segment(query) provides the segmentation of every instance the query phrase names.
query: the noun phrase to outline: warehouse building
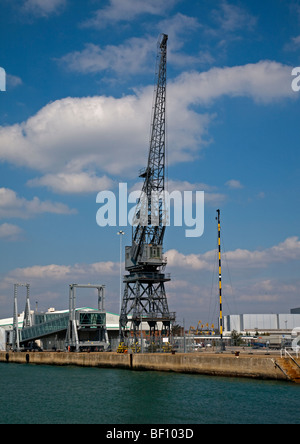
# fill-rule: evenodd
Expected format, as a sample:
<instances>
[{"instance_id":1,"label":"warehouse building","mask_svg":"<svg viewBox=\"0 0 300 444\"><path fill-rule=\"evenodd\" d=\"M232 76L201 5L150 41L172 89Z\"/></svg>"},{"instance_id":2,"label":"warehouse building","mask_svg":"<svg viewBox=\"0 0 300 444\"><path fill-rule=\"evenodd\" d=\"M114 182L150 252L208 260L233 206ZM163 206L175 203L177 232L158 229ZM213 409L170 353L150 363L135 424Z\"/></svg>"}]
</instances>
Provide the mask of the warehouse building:
<instances>
[{"instance_id":1,"label":"warehouse building","mask_svg":"<svg viewBox=\"0 0 300 444\"><path fill-rule=\"evenodd\" d=\"M240 333L246 333L255 334L257 331L261 333L275 333L273 332L291 333L296 328L300 328L300 314L293 313L289 314L252 314L230 315L224 317L224 333L229 334L234 330Z\"/></svg>"}]
</instances>

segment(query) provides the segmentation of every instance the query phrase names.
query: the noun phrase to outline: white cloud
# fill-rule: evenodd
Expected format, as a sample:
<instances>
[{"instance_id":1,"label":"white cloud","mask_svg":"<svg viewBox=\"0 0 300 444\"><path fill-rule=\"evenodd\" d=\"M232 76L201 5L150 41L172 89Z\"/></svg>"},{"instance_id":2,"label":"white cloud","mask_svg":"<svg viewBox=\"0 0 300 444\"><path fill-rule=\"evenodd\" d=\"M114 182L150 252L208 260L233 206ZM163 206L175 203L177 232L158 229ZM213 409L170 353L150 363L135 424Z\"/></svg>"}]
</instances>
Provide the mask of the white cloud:
<instances>
[{"instance_id":1,"label":"white cloud","mask_svg":"<svg viewBox=\"0 0 300 444\"><path fill-rule=\"evenodd\" d=\"M240 279L234 279L234 289L224 281L224 310L232 314L234 308L237 313L253 311L260 312L270 309L270 304L275 303L271 311L285 312L288 307L296 306L299 296L299 282L295 279L279 279L262 276L261 271L264 267L270 267L274 264L281 264L300 259L300 241L298 237L293 237L273 247L260 251L238 250L226 253L227 259L231 272L235 269L241 270ZM31 283L32 299L39 301L41 307L55 306L60 309L67 309L68 299L68 285L75 282L80 283L105 284L107 288L106 308L117 313L119 306L119 263L108 261L89 264L79 263L72 265L57 264L43 265L36 265L12 270L2 277L0 284L0 295L2 307L9 315L11 308L11 300L10 291L14 283L25 281ZM177 311L178 318L183 315L187 320L198 317L197 321L206 317L207 321L213 318L211 310L218 304L218 290L214 294L211 286L213 271L216 270L217 256L216 251L209 251L203 254L183 254L173 249L165 253L168 259L167 271L172 273L172 281L166 285L169 306L171 311ZM96 301L95 295L84 295L84 299L79 299L78 304L85 306ZM253 276L245 272L250 267L253 272ZM260 270L258 279L255 268ZM217 289L217 278L215 284Z\"/></svg>"},{"instance_id":2,"label":"white cloud","mask_svg":"<svg viewBox=\"0 0 300 444\"><path fill-rule=\"evenodd\" d=\"M270 270L277 266L281 268L283 264L290 264L300 260L300 241L298 237L292 237L277 245L260 251L241 250L241 249L229 252L223 255L223 307L226 314L237 314L251 312L257 313L270 311L275 312L285 312L291 308L297 306L299 299L299 279L291 276L285 278L276 276L270 279ZM201 254L185 254L175 250L170 250L165 253L168 262L167 271L171 272L172 280L167 286L167 291L170 307L184 317L197 323L199 319L211 321L218 317L218 260L217 249Z\"/></svg>"},{"instance_id":3,"label":"white cloud","mask_svg":"<svg viewBox=\"0 0 300 444\"><path fill-rule=\"evenodd\" d=\"M47 265L34 265L29 267L12 269L1 281L0 285L0 289L3 290L10 288L13 283L25 281L30 283L33 287L48 287L53 289L58 286L63 285L67 288L69 284L80 281L81 283L86 282L95 282L99 283L102 279L102 283L105 284L106 278L108 276L114 277L119 274L119 265L109 261L107 262L103 262L88 264L79 263L72 265L53 264ZM64 303L64 305L67 305L67 296Z\"/></svg>"},{"instance_id":4,"label":"white cloud","mask_svg":"<svg viewBox=\"0 0 300 444\"><path fill-rule=\"evenodd\" d=\"M90 43L86 44L83 50L70 52L57 61L72 71L86 74L107 71L114 73L121 79L120 74L127 76L152 70L153 66L151 60L154 60L157 38L151 35L139 38L134 37L126 40L122 43L118 45L111 45L103 46ZM198 30L201 26L196 18L178 13L170 18L165 19L159 22L156 27L159 34L162 30L169 36L168 55L168 63L184 67L211 63L215 60L208 51L200 51L198 55L190 55L185 51L180 51L193 33Z\"/></svg>"},{"instance_id":5,"label":"white cloud","mask_svg":"<svg viewBox=\"0 0 300 444\"><path fill-rule=\"evenodd\" d=\"M9 74L7 74L7 86L11 88L14 88L22 85L23 83L22 79L20 77Z\"/></svg>"},{"instance_id":6,"label":"white cloud","mask_svg":"<svg viewBox=\"0 0 300 444\"><path fill-rule=\"evenodd\" d=\"M185 103L199 103L209 105L215 100L222 96L237 97L248 97L259 103L269 103L289 97L290 99L294 96L291 87L291 67L276 62L264 60L254 64L249 64L240 66L221 68L213 68L206 72L200 73L196 72L188 73L184 73L171 84L170 100L176 100Z\"/></svg>"},{"instance_id":7,"label":"white cloud","mask_svg":"<svg viewBox=\"0 0 300 444\"><path fill-rule=\"evenodd\" d=\"M14 241L18 240L21 233L23 232L21 228L17 226L12 224L5 223L1 225L0 226L0 238L1 240Z\"/></svg>"},{"instance_id":8,"label":"white cloud","mask_svg":"<svg viewBox=\"0 0 300 444\"><path fill-rule=\"evenodd\" d=\"M207 185L208 184L202 183L192 183L188 181L170 180L168 182L168 191L171 192L175 190L182 192L187 191L200 191L211 192L216 191L216 187Z\"/></svg>"},{"instance_id":9,"label":"white cloud","mask_svg":"<svg viewBox=\"0 0 300 444\"><path fill-rule=\"evenodd\" d=\"M171 65L176 65L186 68L189 66L201 65L209 63L210 64L215 60L208 51L202 51L195 55L189 54L189 48L187 43L192 36L202 27L197 18L189 16L179 13L175 15L167 18L159 22L157 26L157 30L163 30L163 32L169 36L168 51L168 63ZM182 49L186 43L186 45L183 51Z\"/></svg>"},{"instance_id":10,"label":"white cloud","mask_svg":"<svg viewBox=\"0 0 300 444\"><path fill-rule=\"evenodd\" d=\"M40 183L56 189L69 189L76 188L73 174L78 174L77 179L84 179L83 173L90 171L90 177L96 177L106 175L122 175L123 179L132 175L143 165L149 142L149 127L153 94L153 86L137 89L134 94L119 98L105 97L67 98L48 104L36 114L23 123L10 126L0 127L0 160L19 166L25 166L46 174ZM168 131L169 161L170 165L180 162L193 161L198 155L200 150L208 144L208 128L215 115L196 111L195 105L211 107L218 98L226 95L232 97L248 97L259 103L267 104L287 98L297 98L290 86L290 67L274 62L262 61L258 63L228 68L215 68L203 73L194 72L183 74L168 84Z\"/></svg>"},{"instance_id":11,"label":"white cloud","mask_svg":"<svg viewBox=\"0 0 300 444\"><path fill-rule=\"evenodd\" d=\"M167 251L165 255L167 258L169 268L170 267L179 267L184 269L201 270L212 270L213 264L208 261L206 255L197 254L193 254L185 255L181 253L174 249Z\"/></svg>"},{"instance_id":12,"label":"white cloud","mask_svg":"<svg viewBox=\"0 0 300 444\"><path fill-rule=\"evenodd\" d=\"M236 304L239 308L239 313L251 312L258 313L264 313L271 312L284 313L297 306L299 298L299 280L291 278L289 283L284 280L275 279L263 279L256 281L240 282L235 292L236 294Z\"/></svg>"},{"instance_id":13,"label":"white cloud","mask_svg":"<svg viewBox=\"0 0 300 444\"><path fill-rule=\"evenodd\" d=\"M154 55L155 41L151 36L147 38L130 38L119 46L113 45L108 45L103 47L93 44L86 44L84 50L72 52L59 59L59 62L67 66L67 68L73 71L83 73L95 73L105 71L112 71L118 74L126 75L139 73L149 70L149 60L152 60Z\"/></svg>"},{"instance_id":14,"label":"white cloud","mask_svg":"<svg viewBox=\"0 0 300 444\"><path fill-rule=\"evenodd\" d=\"M34 217L38 214L44 213L63 214L72 214L76 213L76 210L71 210L65 205L61 203L52 202L48 201L42 201L37 197L35 197L31 200L27 200L23 198L18 197L15 191L5 188L0 188L0 219L7 218L21 218L26 219Z\"/></svg>"},{"instance_id":15,"label":"white cloud","mask_svg":"<svg viewBox=\"0 0 300 444\"><path fill-rule=\"evenodd\" d=\"M299 50L300 44L300 35L298 36L290 38L292 39L285 45L284 49L287 51L295 51Z\"/></svg>"},{"instance_id":16,"label":"white cloud","mask_svg":"<svg viewBox=\"0 0 300 444\"><path fill-rule=\"evenodd\" d=\"M300 34L299 36L292 38L292 41L295 46L299 47L300 45Z\"/></svg>"},{"instance_id":17,"label":"white cloud","mask_svg":"<svg viewBox=\"0 0 300 444\"><path fill-rule=\"evenodd\" d=\"M58 13L65 7L67 0L26 0L23 6L23 10L26 12L31 13L36 16L39 17L46 17L52 14L57 13Z\"/></svg>"},{"instance_id":18,"label":"white cloud","mask_svg":"<svg viewBox=\"0 0 300 444\"><path fill-rule=\"evenodd\" d=\"M272 264L281 263L285 263L292 260L300 260L300 241L298 237L292 237L287 239L283 242L273 247L260 251L259 250L251 251L244 249L239 249L232 251L226 252L226 260L233 268L243 268L247 269L252 268L265 268ZM168 258L168 265L171 267L189 268L197 270L212 270L214 266L215 255L215 251L209 251L204 254L195 254L185 255L175 250L171 250L166 253L166 257Z\"/></svg>"},{"instance_id":19,"label":"white cloud","mask_svg":"<svg viewBox=\"0 0 300 444\"><path fill-rule=\"evenodd\" d=\"M139 16L146 14L153 15L161 15L174 6L177 0L166 0L162 2L157 0L149 0L145 1L137 0L110 0L107 6L96 11L91 19L84 22L84 26L91 27L104 27L110 24L115 24L116 22L129 21L133 20Z\"/></svg>"},{"instance_id":20,"label":"white cloud","mask_svg":"<svg viewBox=\"0 0 300 444\"><path fill-rule=\"evenodd\" d=\"M80 173L72 173L48 174L40 178L38 178L28 181L27 185L33 187L44 186L57 193L62 194L80 194L94 192L98 192L104 190L109 189L113 186L113 182L109 178L105 176L101 177L97 177L94 173L89 174L84 172Z\"/></svg>"},{"instance_id":21,"label":"white cloud","mask_svg":"<svg viewBox=\"0 0 300 444\"><path fill-rule=\"evenodd\" d=\"M177 13L174 16L161 20L157 26L157 28L164 31L164 33L168 35L169 41L170 51L181 49L184 43L190 35L192 33L198 30L201 26L197 18L188 16L181 13Z\"/></svg>"},{"instance_id":22,"label":"white cloud","mask_svg":"<svg viewBox=\"0 0 300 444\"><path fill-rule=\"evenodd\" d=\"M230 180L225 184L228 188L233 189L240 189L244 188L244 187L239 180L235 180L234 179Z\"/></svg>"},{"instance_id":23,"label":"white cloud","mask_svg":"<svg viewBox=\"0 0 300 444\"><path fill-rule=\"evenodd\" d=\"M17 277L22 280L32 281L36 282L45 279L50 279L54 282L64 281L69 282L71 280L78 279L78 276L91 278L96 276L100 273L105 274L111 274L113 275L118 274L118 265L112 262L98 262L100 263L86 264L62 265L54 264L42 266L38 265L24 268L19 268L14 270L9 273L9 279L13 279Z\"/></svg>"},{"instance_id":24,"label":"white cloud","mask_svg":"<svg viewBox=\"0 0 300 444\"><path fill-rule=\"evenodd\" d=\"M45 173L78 173L89 167L93 169L96 167L111 174L116 174L137 168L143 160L147 145L147 130L149 126L152 95L143 94L135 96L126 96L120 99L109 97L68 98L54 102L46 106L26 122L8 127L0 127L0 158L19 166L26 166ZM145 146L145 152L140 148ZM130 156L126 155L130 149Z\"/></svg>"},{"instance_id":25,"label":"white cloud","mask_svg":"<svg viewBox=\"0 0 300 444\"><path fill-rule=\"evenodd\" d=\"M191 183L187 181L169 180L167 186L168 192L176 191L180 191L182 194L186 191L205 191L205 203L212 205L217 205L222 203L226 201L227 197L225 194L217 192L217 188L203 183Z\"/></svg>"},{"instance_id":26,"label":"white cloud","mask_svg":"<svg viewBox=\"0 0 300 444\"><path fill-rule=\"evenodd\" d=\"M213 10L213 15L216 21L220 26L223 31L231 33L241 29L245 30L246 29L252 30L257 23L257 19L246 10L246 9L236 5L230 4L224 0L221 3L220 8Z\"/></svg>"},{"instance_id":27,"label":"white cloud","mask_svg":"<svg viewBox=\"0 0 300 444\"><path fill-rule=\"evenodd\" d=\"M8 272L6 275L2 276L0 283L0 296L2 312L6 312L8 317L11 312L11 290L15 282L28 282L31 286L31 302L38 301L39 305L39 309L44 310L50 307L55 307L58 309L68 309L68 304L69 290L68 286L73 283L104 285L108 286L109 297L106 298L106 310L117 312L119 305L119 273L119 264L108 261L89 264L81 263L77 263L73 265L56 264L42 265L35 265L23 268L17 268ZM77 293L77 300L78 306L89 306L97 308L97 295L94 290L86 292L84 290ZM23 309L22 303L19 299L19 310Z\"/></svg>"},{"instance_id":28,"label":"white cloud","mask_svg":"<svg viewBox=\"0 0 300 444\"><path fill-rule=\"evenodd\" d=\"M69 70L86 74L107 71L112 72L118 75L126 76L148 71L153 69L152 62L155 58L155 53L157 38L152 36L138 38L134 37L126 40L122 43L118 45L108 45L104 47L90 43L85 45L84 49L80 51L72 51L56 61L66 66ZM162 30L169 35L168 63L186 67L189 65L202 64L214 60L208 52L202 52L196 57L180 51L192 32L196 31L200 26L196 18L187 16L179 13L174 16L162 21L157 25L158 33Z\"/></svg>"}]
</instances>

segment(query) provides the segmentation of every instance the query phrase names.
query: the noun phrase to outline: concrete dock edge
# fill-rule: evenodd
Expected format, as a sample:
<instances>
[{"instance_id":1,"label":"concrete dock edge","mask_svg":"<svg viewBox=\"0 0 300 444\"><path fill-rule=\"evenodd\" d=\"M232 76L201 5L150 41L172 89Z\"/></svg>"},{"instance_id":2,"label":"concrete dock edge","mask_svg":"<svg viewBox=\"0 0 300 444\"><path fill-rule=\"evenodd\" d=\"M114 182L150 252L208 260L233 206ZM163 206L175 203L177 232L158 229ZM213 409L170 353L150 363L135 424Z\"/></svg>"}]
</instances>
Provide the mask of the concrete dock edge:
<instances>
[{"instance_id":1,"label":"concrete dock edge","mask_svg":"<svg viewBox=\"0 0 300 444\"><path fill-rule=\"evenodd\" d=\"M29 353L23 352L0 352L0 362L11 363L45 365L64 366L69 365L74 366L108 368L119 368L133 370L174 372L196 374L233 377L243 377L270 380L287 380L287 378L274 363L274 359L270 356L248 355L242 355L238 357L233 355L219 354L140 354L128 355L113 353L85 353L33 352Z\"/></svg>"}]
</instances>

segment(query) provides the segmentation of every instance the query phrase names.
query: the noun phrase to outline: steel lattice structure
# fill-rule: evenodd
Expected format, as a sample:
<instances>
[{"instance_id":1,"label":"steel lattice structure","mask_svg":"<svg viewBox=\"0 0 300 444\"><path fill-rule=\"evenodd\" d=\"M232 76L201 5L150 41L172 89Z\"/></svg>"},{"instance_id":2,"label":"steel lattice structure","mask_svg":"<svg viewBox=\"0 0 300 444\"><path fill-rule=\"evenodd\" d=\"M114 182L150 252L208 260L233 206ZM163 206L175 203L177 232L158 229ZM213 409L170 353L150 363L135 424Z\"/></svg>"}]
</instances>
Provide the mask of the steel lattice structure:
<instances>
[{"instance_id":1,"label":"steel lattice structure","mask_svg":"<svg viewBox=\"0 0 300 444\"><path fill-rule=\"evenodd\" d=\"M163 242L165 231L165 210L163 199L157 197L162 196L165 189L166 130L166 96L167 74L167 49L168 35L162 34L159 39L158 45L157 64L156 72L157 78L155 89L149 154L147 167L141 172L140 176L144 181L140 200L135 214L132 238L132 245L125 250L125 266L129 274L124 277L125 286L120 317L120 337L124 342L127 332L127 325L129 321L135 338L141 322L145 321L149 324L150 335L154 338L159 322L163 324L165 335L170 336L171 323L175 320L175 314L169 311L164 283L170 281L170 276L163 273L166 263L163 254Z\"/></svg>"}]
</instances>

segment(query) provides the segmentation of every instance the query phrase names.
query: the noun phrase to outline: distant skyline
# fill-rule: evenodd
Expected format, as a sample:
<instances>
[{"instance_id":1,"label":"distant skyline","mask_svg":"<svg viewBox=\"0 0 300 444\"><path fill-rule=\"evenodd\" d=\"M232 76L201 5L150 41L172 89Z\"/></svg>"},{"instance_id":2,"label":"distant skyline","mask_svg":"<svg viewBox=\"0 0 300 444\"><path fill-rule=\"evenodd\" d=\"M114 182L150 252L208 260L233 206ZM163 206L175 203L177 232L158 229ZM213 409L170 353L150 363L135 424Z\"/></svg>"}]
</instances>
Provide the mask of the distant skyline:
<instances>
[{"instance_id":1,"label":"distant skyline","mask_svg":"<svg viewBox=\"0 0 300 444\"><path fill-rule=\"evenodd\" d=\"M96 222L98 192L109 190L118 193L119 183L127 183L129 192L140 187L139 170L146 166L149 144L157 40L160 33L169 34L167 107L168 123L168 189L205 192L205 224L203 237L185 238L185 227L167 227L164 249L172 279L166 286L170 310L177 312L177 322L192 326L200 321L215 323L218 315L217 241L216 210L221 209L223 264L224 314L287 312L300 305L300 192L299 117L300 91L291 87L296 80L294 68L300 67L300 1L265 0L261 1L197 0L188 3L181 0L17 0L2 0L0 7L1 35L0 67L6 71L6 91L0 92L0 318L12 316L14 282L31 283L32 304L38 300L40 309L51 307L63 309L68 307L68 286L72 283L106 284L107 289L106 310L117 313L119 306L119 227L99 227ZM124 227L123 246L131 244L131 227ZM86 307L94 298L84 292L77 303ZM19 311L26 302L20 293Z\"/></svg>"}]
</instances>

